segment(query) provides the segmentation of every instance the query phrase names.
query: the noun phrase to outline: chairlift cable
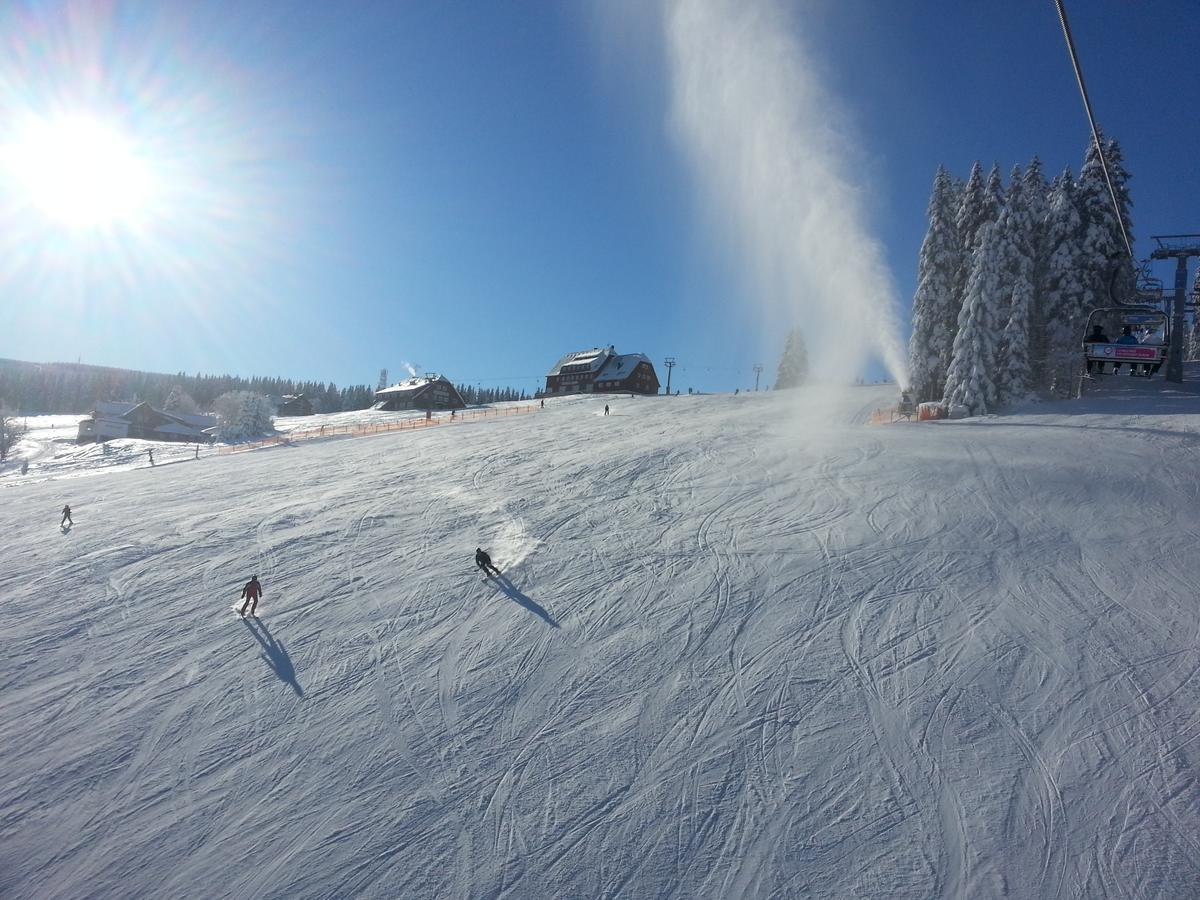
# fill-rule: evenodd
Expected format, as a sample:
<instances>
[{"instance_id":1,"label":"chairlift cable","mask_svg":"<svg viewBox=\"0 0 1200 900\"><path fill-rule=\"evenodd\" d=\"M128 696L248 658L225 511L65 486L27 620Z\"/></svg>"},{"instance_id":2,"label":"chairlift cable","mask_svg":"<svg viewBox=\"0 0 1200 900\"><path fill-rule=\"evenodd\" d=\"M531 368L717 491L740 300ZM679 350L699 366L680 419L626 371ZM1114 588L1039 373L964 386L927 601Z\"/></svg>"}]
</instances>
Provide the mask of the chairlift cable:
<instances>
[{"instance_id":1,"label":"chairlift cable","mask_svg":"<svg viewBox=\"0 0 1200 900\"><path fill-rule=\"evenodd\" d=\"M1136 263L1131 243L1120 208L1100 139L1098 130L1068 21L1063 0L1055 0L1055 2L1069 53L1104 175L1110 197L1127 251L1131 262Z\"/></svg>"}]
</instances>

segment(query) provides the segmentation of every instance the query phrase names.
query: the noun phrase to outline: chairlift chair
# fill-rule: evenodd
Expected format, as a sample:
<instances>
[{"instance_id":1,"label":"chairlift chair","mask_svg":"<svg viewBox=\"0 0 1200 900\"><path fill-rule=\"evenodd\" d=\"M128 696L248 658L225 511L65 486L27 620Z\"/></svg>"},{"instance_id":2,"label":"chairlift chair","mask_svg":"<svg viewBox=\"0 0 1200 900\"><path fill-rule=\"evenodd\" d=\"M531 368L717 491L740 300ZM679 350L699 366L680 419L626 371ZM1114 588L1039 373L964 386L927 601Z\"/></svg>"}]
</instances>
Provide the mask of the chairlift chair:
<instances>
[{"instance_id":1,"label":"chairlift chair","mask_svg":"<svg viewBox=\"0 0 1200 900\"><path fill-rule=\"evenodd\" d=\"M1155 374L1165 361L1171 340L1169 315L1152 306L1118 306L1094 309L1089 316L1083 338L1083 350L1090 369L1093 364L1098 364L1100 374L1104 374L1104 364L1112 363L1114 373L1122 363L1129 363L1132 374L1136 374L1138 365L1142 366L1145 375ZM1119 343L1115 342L1128 325L1139 343ZM1094 342L1089 339L1098 324L1105 333L1109 342Z\"/></svg>"}]
</instances>

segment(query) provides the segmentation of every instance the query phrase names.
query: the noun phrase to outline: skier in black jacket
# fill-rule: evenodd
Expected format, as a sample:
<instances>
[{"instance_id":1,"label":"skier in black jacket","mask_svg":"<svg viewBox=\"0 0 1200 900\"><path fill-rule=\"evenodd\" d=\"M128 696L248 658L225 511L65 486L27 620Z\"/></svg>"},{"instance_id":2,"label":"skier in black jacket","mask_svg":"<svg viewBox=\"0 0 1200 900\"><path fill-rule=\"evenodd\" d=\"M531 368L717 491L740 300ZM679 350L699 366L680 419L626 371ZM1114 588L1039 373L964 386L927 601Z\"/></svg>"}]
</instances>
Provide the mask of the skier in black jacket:
<instances>
[{"instance_id":1,"label":"skier in black jacket","mask_svg":"<svg viewBox=\"0 0 1200 900\"><path fill-rule=\"evenodd\" d=\"M485 577L493 574L498 577L501 575L500 570L494 566L489 555L482 548L477 548L475 555L475 559L476 565L484 572Z\"/></svg>"}]
</instances>

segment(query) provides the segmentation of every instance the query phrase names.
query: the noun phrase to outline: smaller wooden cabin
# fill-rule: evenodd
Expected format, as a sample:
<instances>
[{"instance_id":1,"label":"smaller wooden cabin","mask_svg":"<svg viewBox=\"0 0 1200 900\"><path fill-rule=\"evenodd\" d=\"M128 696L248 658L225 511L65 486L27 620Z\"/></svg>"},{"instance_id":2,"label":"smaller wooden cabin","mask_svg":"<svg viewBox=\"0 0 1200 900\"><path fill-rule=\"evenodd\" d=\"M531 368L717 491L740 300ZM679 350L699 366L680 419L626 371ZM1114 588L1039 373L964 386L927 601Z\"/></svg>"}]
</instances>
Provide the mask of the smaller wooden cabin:
<instances>
[{"instance_id":1,"label":"smaller wooden cabin","mask_svg":"<svg viewBox=\"0 0 1200 900\"><path fill-rule=\"evenodd\" d=\"M211 430L217 426L217 418L213 416L160 411L143 402L115 402L99 401L91 416L80 421L77 436L78 443L101 442L113 439L128 438L156 441L208 443L212 440Z\"/></svg>"},{"instance_id":2,"label":"smaller wooden cabin","mask_svg":"<svg viewBox=\"0 0 1200 900\"><path fill-rule=\"evenodd\" d=\"M466 405L456 388L445 376L428 373L376 391L373 409L391 411L416 409L424 410L464 409Z\"/></svg>"},{"instance_id":3,"label":"smaller wooden cabin","mask_svg":"<svg viewBox=\"0 0 1200 900\"><path fill-rule=\"evenodd\" d=\"M277 416L310 416L314 414L312 403L303 393L296 395L282 395L277 406Z\"/></svg>"}]
</instances>

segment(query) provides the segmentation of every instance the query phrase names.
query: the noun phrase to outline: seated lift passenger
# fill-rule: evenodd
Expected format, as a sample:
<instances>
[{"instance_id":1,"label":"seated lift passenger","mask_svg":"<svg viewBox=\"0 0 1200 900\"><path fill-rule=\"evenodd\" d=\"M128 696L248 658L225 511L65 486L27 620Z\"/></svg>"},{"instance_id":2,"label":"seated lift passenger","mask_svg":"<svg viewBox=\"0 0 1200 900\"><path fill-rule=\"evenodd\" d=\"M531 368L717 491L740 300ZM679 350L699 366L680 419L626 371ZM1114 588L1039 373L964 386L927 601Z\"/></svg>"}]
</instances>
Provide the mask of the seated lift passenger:
<instances>
[{"instance_id":1,"label":"seated lift passenger","mask_svg":"<svg viewBox=\"0 0 1200 900\"><path fill-rule=\"evenodd\" d=\"M1091 335L1086 338L1085 343L1109 343L1109 339L1104 333L1102 325L1096 324ZM1099 374L1103 374L1103 361L1095 361L1089 358L1086 361L1086 373L1092 374L1093 364L1097 365Z\"/></svg>"}]
</instances>

